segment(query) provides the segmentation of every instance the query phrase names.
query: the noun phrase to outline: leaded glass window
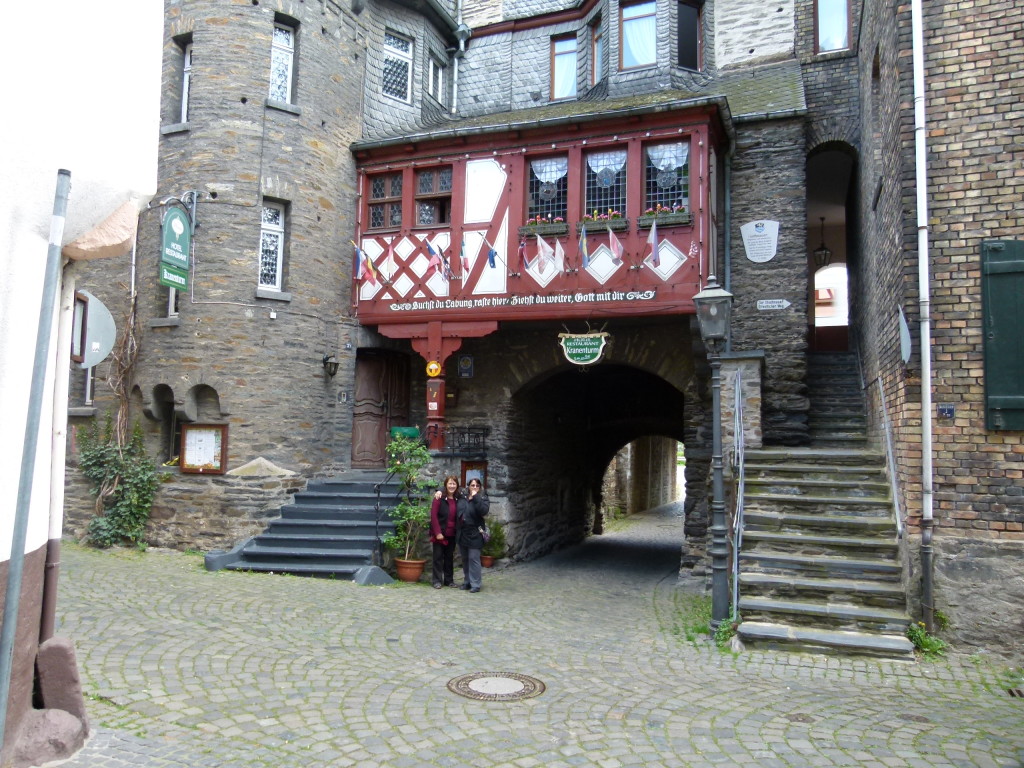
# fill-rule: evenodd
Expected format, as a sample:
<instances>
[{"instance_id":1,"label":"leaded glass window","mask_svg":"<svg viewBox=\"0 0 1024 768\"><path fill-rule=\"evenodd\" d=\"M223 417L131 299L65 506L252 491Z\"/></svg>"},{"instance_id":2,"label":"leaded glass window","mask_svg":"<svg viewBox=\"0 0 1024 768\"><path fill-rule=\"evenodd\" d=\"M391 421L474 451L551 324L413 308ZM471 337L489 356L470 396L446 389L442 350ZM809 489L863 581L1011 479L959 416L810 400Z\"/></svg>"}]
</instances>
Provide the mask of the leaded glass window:
<instances>
[{"instance_id":1,"label":"leaded glass window","mask_svg":"<svg viewBox=\"0 0 1024 768\"><path fill-rule=\"evenodd\" d=\"M596 211L600 215L617 212L624 217L626 208L626 149L590 153L586 157L585 180L585 213L592 214Z\"/></svg>"},{"instance_id":2,"label":"leaded glass window","mask_svg":"<svg viewBox=\"0 0 1024 768\"><path fill-rule=\"evenodd\" d=\"M407 102L411 101L411 83L413 44L411 40L390 32L385 32L384 39L384 62L382 76L382 89L384 94Z\"/></svg>"},{"instance_id":3,"label":"leaded glass window","mask_svg":"<svg viewBox=\"0 0 1024 768\"><path fill-rule=\"evenodd\" d=\"M675 211L689 209L689 168L688 164L689 142L676 142L666 144L648 145L645 149L645 208L654 210L659 206Z\"/></svg>"},{"instance_id":4,"label":"leaded glass window","mask_svg":"<svg viewBox=\"0 0 1024 768\"><path fill-rule=\"evenodd\" d=\"M188 121L189 102L189 96L192 66L193 56L193 44L190 42L185 45L183 52L182 91L181 110L180 121L184 123Z\"/></svg>"},{"instance_id":5,"label":"leaded glass window","mask_svg":"<svg viewBox=\"0 0 1024 768\"><path fill-rule=\"evenodd\" d=\"M536 220L537 218L554 221L557 217L565 220L567 214L568 170L568 156L533 159L529 164L528 198L527 202L528 218Z\"/></svg>"},{"instance_id":6,"label":"leaded glass window","mask_svg":"<svg viewBox=\"0 0 1024 768\"><path fill-rule=\"evenodd\" d=\"M269 98L280 102L291 103L294 57L294 44L295 32L294 28L279 23L274 25L272 44Z\"/></svg>"},{"instance_id":7,"label":"leaded glass window","mask_svg":"<svg viewBox=\"0 0 1024 768\"><path fill-rule=\"evenodd\" d=\"M282 283L285 235L285 209L283 204L265 202L262 208L258 287L282 291Z\"/></svg>"},{"instance_id":8,"label":"leaded glass window","mask_svg":"<svg viewBox=\"0 0 1024 768\"><path fill-rule=\"evenodd\" d=\"M450 223L452 180L452 166L434 168L416 171L416 224L422 226L430 226L441 225Z\"/></svg>"},{"instance_id":9,"label":"leaded glass window","mask_svg":"<svg viewBox=\"0 0 1024 768\"><path fill-rule=\"evenodd\" d=\"M401 227L402 223L402 172L386 174L381 174L370 177L370 202L368 208L368 227L372 229Z\"/></svg>"}]
</instances>

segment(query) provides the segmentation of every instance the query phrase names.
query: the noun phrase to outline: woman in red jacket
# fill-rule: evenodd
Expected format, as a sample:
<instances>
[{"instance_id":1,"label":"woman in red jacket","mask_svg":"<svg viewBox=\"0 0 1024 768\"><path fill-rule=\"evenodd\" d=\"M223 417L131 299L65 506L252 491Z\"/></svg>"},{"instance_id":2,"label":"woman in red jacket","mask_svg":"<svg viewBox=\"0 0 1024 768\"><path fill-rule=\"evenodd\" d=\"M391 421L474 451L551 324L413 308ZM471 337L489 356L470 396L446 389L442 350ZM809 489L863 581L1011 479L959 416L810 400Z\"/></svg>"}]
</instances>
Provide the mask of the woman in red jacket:
<instances>
[{"instance_id":1,"label":"woman in red jacket","mask_svg":"<svg viewBox=\"0 0 1024 768\"><path fill-rule=\"evenodd\" d=\"M453 476L446 476L444 483L444 495L436 494L432 504L430 516L430 538L432 545L432 581L434 589L439 589L443 586L455 586L453 574L453 562L455 546L457 495L459 484L458 479Z\"/></svg>"}]
</instances>

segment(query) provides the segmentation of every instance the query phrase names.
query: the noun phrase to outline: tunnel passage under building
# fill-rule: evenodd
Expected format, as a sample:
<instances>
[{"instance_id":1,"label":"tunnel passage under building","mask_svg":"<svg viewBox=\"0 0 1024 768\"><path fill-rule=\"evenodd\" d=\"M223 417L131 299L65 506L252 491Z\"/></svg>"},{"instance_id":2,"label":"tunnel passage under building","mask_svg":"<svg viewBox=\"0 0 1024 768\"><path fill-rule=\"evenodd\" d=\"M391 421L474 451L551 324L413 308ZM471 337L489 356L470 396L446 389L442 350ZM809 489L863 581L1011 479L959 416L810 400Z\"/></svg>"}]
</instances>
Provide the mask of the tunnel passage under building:
<instances>
[{"instance_id":1,"label":"tunnel passage under building","mask_svg":"<svg viewBox=\"0 0 1024 768\"><path fill-rule=\"evenodd\" d=\"M650 435L666 437L684 444L687 433L683 393L664 380L638 368L616 364L601 364L587 368L562 369L550 376L539 376L513 395L507 442L510 524L515 530L517 557L532 558L581 541L591 531L605 469L619 450L636 438Z\"/></svg>"}]
</instances>

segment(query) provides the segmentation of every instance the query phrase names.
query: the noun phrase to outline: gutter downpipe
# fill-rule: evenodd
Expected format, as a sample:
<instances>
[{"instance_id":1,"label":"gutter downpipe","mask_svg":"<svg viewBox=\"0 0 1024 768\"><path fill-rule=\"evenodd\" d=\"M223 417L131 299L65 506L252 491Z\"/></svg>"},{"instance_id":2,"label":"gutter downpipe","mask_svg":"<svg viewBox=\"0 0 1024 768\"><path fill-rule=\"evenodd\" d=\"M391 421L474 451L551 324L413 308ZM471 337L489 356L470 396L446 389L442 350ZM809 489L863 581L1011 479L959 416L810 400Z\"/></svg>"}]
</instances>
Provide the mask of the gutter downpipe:
<instances>
[{"instance_id":1,"label":"gutter downpipe","mask_svg":"<svg viewBox=\"0 0 1024 768\"><path fill-rule=\"evenodd\" d=\"M735 139L731 139L724 160L724 231L723 242L724 290L732 293L731 284L731 185L732 163L735 152ZM732 351L732 331L731 326L726 339L725 349L727 353Z\"/></svg>"},{"instance_id":2,"label":"gutter downpipe","mask_svg":"<svg viewBox=\"0 0 1024 768\"><path fill-rule=\"evenodd\" d=\"M33 480L38 441L38 429L41 418L54 318L55 298L59 288L61 247L67 212L71 173L61 168L58 173L42 292L21 466L2 625L0 629L0 752L5 744L5 730L8 712L14 649L20 602Z\"/></svg>"},{"instance_id":3,"label":"gutter downpipe","mask_svg":"<svg viewBox=\"0 0 1024 768\"><path fill-rule=\"evenodd\" d=\"M921 347L920 352L921 366L922 531L921 546L922 590L921 599L924 622L928 632L934 632L933 573L934 568L932 539L934 530L933 509L932 406L932 391L929 240L928 223L928 190L923 28L923 11L922 0L911 0L915 141L915 169L917 224L919 303Z\"/></svg>"}]
</instances>

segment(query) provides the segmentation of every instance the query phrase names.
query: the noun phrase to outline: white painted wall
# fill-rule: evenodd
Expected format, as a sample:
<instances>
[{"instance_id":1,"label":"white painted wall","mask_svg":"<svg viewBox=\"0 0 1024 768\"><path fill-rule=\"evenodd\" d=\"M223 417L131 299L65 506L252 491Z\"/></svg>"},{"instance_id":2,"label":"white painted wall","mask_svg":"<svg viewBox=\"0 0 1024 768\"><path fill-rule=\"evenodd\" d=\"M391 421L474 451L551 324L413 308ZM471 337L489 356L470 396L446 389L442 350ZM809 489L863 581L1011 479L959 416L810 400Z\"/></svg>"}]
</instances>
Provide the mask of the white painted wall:
<instances>
[{"instance_id":1,"label":"white painted wall","mask_svg":"<svg viewBox=\"0 0 1024 768\"><path fill-rule=\"evenodd\" d=\"M714 5L715 21L715 62L720 69L760 61L781 60L795 55L795 0L716 0Z\"/></svg>"}]
</instances>

